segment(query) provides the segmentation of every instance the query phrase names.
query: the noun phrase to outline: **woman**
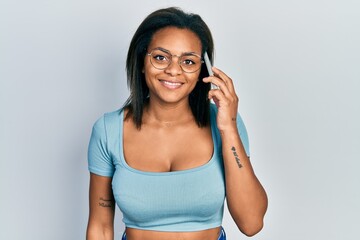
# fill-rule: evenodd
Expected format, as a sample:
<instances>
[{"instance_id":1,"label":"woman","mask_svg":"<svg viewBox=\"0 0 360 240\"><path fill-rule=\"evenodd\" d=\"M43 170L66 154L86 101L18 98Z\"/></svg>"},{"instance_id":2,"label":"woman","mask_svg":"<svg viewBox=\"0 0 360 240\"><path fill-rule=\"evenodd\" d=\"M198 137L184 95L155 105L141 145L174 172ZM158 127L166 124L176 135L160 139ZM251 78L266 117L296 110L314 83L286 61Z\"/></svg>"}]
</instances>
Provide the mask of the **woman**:
<instances>
[{"instance_id":1,"label":"woman","mask_svg":"<svg viewBox=\"0 0 360 240\"><path fill-rule=\"evenodd\" d=\"M87 233L87 240L113 239L113 226L115 202L121 210L126 228L122 239L135 240L169 240L182 239L187 240L204 239L209 240L226 239L225 232L221 225L222 221L225 192L229 211L240 231L249 236L256 234L262 227L267 205L266 193L253 172L249 158L248 142L246 130L240 117L237 113L238 101L232 80L224 73L217 68L213 68L214 76L208 76L202 55L206 52L213 58L213 41L209 28L198 15L185 13L178 8L167 8L153 12L141 23L131 42L127 59L127 75L131 93L129 98L122 109L104 115L94 125L89 147L90 193L90 212ZM210 83L217 85L217 89L210 89ZM212 98L216 105L209 102Z\"/></svg>"}]
</instances>

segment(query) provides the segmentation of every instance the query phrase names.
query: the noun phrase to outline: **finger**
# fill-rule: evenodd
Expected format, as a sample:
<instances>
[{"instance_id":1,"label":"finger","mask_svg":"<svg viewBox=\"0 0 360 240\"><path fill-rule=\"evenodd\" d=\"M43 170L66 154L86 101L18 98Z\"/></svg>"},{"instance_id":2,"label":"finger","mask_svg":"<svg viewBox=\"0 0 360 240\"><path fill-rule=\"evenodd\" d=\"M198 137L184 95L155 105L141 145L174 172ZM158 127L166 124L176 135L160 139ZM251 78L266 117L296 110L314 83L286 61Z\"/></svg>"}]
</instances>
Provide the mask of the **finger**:
<instances>
[{"instance_id":1,"label":"finger","mask_svg":"<svg viewBox=\"0 0 360 240\"><path fill-rule=\"evenodd\" d=\"M214 90L210 90L208 94L209 99L214 99L215 102L215 98L218 102L218 107L221 106L230 106L234 104L237 105L237 97L229 97L225 96L225 95L222 90L218 89L212 89Z\"/></svg>"},{"instance_id":2,"label":"finger","mask_svg":"<svg viewBox=\"0 0 360 240\"><path fill-rule=\"evenodd\" d=\"M212 67L212 69L214 73L214 75L218 77L224 81L226 85L227 85L230 92L235 92L234 86L233 84L233 80L222 71L219 69L215 67Z\"/></svg>"},{"instance_id":3,"label":"finger","mask_svg":"<svg viewBox=\"0 0 360 240\"><path fill-rule=\"evenodd\" d=\"M224 94L227 97L231 97L235 94L229 91L228 87L224 81L219 78L214 76L210 76L203 79L204 82L208 82L213 84L217 86L219 90L221 90Z\"/></svg>"},{"instance_id":4,"label":"finger","mask_svg":"<svg viewBox=\"0 0 360 240\"><path fill-rule=\"evenodd\" d=\"M220 100L222 102L226 100L225 96L221 90L217 89L213 89L208 92L208 97L209 99L213 99L217 104L216 104L219 108L219 104Z\"/></svg>"}]
</instances>

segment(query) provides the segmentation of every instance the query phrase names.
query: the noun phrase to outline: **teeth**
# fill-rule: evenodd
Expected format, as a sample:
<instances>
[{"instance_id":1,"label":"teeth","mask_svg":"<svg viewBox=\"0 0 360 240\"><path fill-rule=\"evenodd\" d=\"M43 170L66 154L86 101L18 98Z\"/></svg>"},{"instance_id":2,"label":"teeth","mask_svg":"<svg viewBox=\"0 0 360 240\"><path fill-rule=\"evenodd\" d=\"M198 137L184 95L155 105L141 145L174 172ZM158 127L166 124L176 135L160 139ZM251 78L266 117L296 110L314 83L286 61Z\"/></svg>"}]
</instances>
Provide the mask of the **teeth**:
<instances>
[{"instance_id":1,"label":"teeth","mask_svg":"<svg viewBox=\"0 0 360 240\"><path fill-rule=\"evenodd\" d=\"M182 83L174 82L162 81L166 84L172 86L180 86L181 84Z\"/></svg>"}]
</instances>

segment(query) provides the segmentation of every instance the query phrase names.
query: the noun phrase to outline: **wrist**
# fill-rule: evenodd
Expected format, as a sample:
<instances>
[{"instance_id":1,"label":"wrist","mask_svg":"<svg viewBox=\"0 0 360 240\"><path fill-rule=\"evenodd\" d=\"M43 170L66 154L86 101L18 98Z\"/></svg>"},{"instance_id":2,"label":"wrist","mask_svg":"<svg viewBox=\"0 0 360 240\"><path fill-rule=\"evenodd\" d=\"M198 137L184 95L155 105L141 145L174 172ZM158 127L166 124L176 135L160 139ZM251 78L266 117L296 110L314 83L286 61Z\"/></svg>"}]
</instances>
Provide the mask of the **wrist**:
<instances>
[{"instance_id":1,"label":"wrist","mask_svg":"<svg viewBox=\"0 0 360 240\"><path fill-rule=\"evenodd\" d=\"M238 132L237 126L235 125L236 126L231 126L224 128L219 129L220 134L222 137L225 136L230 137L234 136L232 137L237 137L239 135Z\"/></svg>"}]
</instances>

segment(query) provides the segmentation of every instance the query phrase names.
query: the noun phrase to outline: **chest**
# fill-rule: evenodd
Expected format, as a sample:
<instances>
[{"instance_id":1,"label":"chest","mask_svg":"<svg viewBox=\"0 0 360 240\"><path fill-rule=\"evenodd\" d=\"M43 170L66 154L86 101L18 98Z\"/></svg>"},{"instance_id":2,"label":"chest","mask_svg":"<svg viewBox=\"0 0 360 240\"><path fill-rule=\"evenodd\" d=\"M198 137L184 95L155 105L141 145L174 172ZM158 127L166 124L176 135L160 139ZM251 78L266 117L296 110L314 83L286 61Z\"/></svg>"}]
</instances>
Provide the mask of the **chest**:
<instances>
[{"instance_id":1,"label":"chest","mask_svg":"<svg viewBox=\"0 0 360 240\"><path fill-rule=\"evenodd\" d=\"M214 150L214 146L210 127L204 128L181 126L183 127L171 128L162 128L158 129L145 127L140 131L130 128L124 128L123 141L124 156L128 165L139 170L151 172L164 172L184 170L198 167L205 164L211 159Z\"/></svg>"}]
</instances>

